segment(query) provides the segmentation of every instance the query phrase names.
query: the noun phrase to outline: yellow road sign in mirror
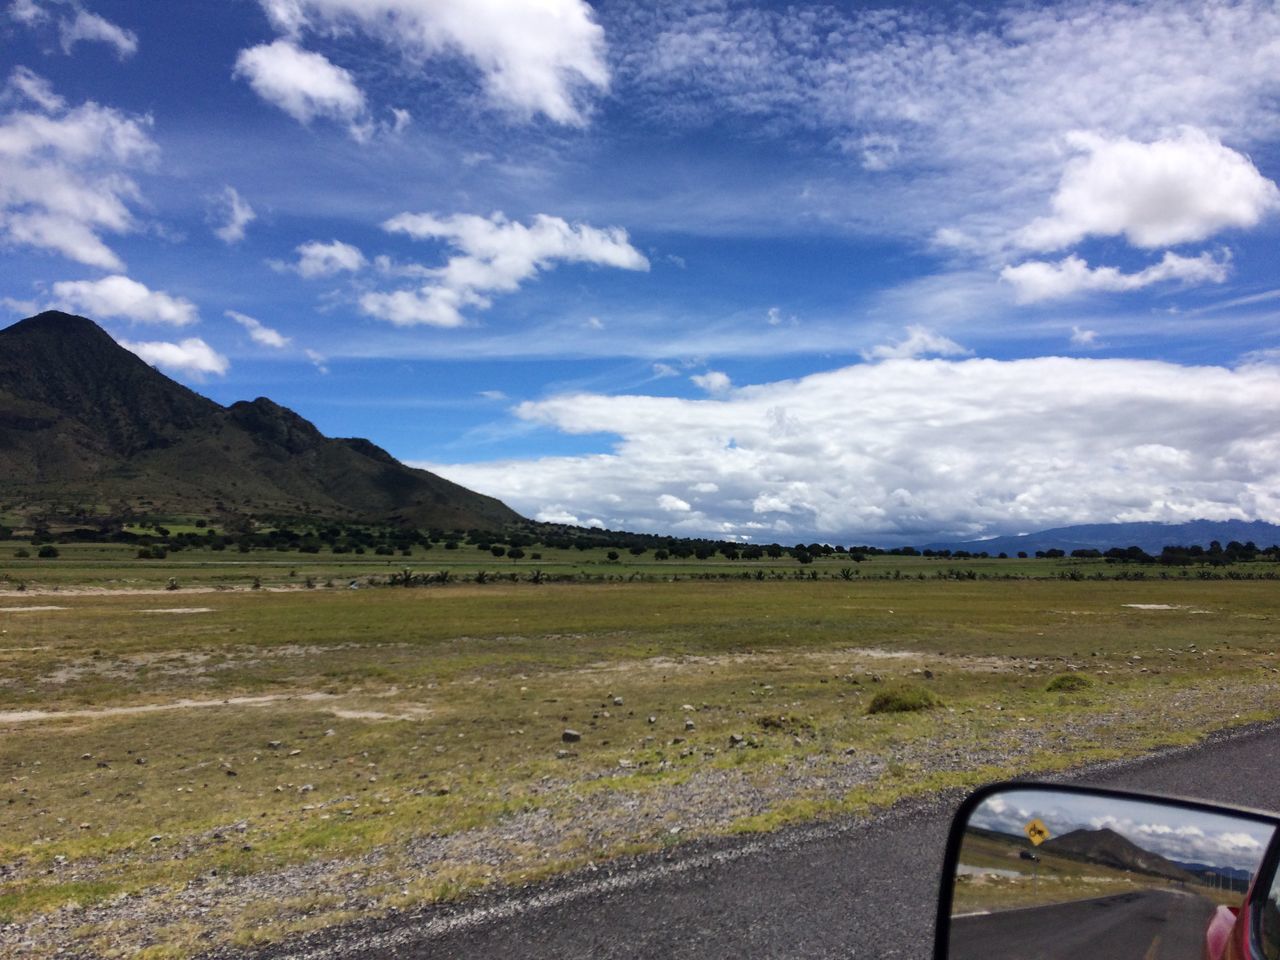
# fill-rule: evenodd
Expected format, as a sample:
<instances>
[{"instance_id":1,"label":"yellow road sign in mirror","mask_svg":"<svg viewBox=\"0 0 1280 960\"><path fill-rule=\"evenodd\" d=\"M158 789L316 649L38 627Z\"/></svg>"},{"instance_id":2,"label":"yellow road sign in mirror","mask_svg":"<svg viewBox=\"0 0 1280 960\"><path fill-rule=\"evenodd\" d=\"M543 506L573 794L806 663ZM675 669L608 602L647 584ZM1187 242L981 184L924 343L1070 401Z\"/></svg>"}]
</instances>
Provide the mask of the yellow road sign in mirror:
<instances>
[{"instance_id":1,"label":"yellow road sign in mirror","mask_svg":"<svg viewBox=\"0 0 1280 960\"><path fill-rule=\"evenodd\" d=\"M1024 832L1033 845L1038 846L1046 840L1050 838L1051 833L1040 819L1036 818L1029 821L1024 828Z\"/></svg>"}]
</instances>

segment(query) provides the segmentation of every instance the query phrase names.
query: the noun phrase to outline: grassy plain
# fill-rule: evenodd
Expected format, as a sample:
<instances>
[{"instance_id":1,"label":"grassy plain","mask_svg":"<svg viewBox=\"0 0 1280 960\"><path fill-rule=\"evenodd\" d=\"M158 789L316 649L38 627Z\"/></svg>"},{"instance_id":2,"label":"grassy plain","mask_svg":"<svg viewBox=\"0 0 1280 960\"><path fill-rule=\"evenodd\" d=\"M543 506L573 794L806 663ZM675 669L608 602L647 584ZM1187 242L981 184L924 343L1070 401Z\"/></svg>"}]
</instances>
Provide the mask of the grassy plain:
<instances>
[{"instance_id":1,"label":"grassy plain","mask_svg":"<svg viewBox=\"0 0 1280 960\"><path fill-rule=\"evenodd\" d=\"M247 946L346 918L455 897L488 884L528 882L599 859L712 835L774 828L787 822L862 811L907 795L1193 741L1209 730L1275 716L1279 710L1280 582L1257 580L1058 580L1052 561L1010 561L1025 579L937 579L931 571L982 562L876 558L850 580L817 563L825 578L796 580L794 560L775 565L783 579L625 581L631 573L667 564L567 558L609 570L610 582L449 584L445 586L345 588L349 580L385 575L387 558L177 555L164 561L131 561L100 545L68 545L57 560L3 562L11 590L0 593L0 923L41 933L41 942L122 955L183 956L225 941ZM896 687L927 689L941 705L925 711L867 713L875 694ZM138 923L137 893L160 916L182 904L183 923ZM1049 693L1051 679L1068 672L1087 679L1081 689ZM240 897L257 880L293 893ZM206 889L208 909L185 909L194 888ZM292 887L269 878L306 876Z\"/></svg>"}]
</instances>

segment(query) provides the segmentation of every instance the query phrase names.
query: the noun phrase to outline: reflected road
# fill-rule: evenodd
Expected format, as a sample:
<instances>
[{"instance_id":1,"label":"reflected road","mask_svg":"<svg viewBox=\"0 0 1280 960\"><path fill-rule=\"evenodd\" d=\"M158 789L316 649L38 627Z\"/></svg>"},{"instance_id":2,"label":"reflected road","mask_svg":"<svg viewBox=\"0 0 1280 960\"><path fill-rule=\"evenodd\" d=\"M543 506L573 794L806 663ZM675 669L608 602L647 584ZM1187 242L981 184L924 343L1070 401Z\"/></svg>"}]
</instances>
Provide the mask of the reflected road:
<instances>
[{"instance_id":1,"label":"reflected road","mask_svg":"<svg viewBox=\"0 0 1280 960\"><path fill-rule=\"evenodd\" d=\"M953 920L951 944L952 960L1198 960L1202 955L1203 938L1215 906L1208 900L1194 894L1164 890L1150 890L1047 906L960 917Z\"/></svg>"}]
</instances>

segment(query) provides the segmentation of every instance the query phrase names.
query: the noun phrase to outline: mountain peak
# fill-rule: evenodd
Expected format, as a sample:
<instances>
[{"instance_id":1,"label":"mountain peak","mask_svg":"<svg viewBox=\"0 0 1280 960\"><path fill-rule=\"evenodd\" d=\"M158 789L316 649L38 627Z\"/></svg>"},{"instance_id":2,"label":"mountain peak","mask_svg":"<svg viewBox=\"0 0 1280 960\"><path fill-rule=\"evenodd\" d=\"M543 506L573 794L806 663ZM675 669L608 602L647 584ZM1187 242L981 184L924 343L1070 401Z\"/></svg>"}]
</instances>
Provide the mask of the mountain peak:
<instances>
[{"instance_id":1,"label":"mountain peak","mask_svg":"<svg viewBox=\"0 0 1280 960\"><path fill-rule=\"evenodd\" d=\"M114 513L144 505L200 514L214 509L385 520L452 529L498 529L521 518L499 501L475 493L428 472L407 467L367 440L327 438L304 417L264 396L224 407L172 380L123 347L92 320L59 311L47 311L0 330L0 492L36 504L111 504Z\"/></svg>"}]
</instances>

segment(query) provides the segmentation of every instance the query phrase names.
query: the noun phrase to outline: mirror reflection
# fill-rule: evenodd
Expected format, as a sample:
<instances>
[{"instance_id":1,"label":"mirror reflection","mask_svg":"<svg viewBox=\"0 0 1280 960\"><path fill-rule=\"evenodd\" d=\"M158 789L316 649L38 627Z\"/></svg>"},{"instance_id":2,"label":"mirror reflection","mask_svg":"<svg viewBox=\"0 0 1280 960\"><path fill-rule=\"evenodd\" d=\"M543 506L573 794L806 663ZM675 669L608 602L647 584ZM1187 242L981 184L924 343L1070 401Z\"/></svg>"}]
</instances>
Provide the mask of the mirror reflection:
<instances>
[{"instance_id":1,"label":"mirror reflection","mask_svg":"<svg viewBox=\"0 0 1280 960\"><path fill-rule=\"evenodd\" d=\"M1225 959L1231 928L1271 841L1274 828L1260 821L1159 803L1036 789L1014 789L992 795L976 809L966 825L954 879L949 957L959 960L1103 960L1114 957L1140 960Z\"/></svg>"}]
</instances>

